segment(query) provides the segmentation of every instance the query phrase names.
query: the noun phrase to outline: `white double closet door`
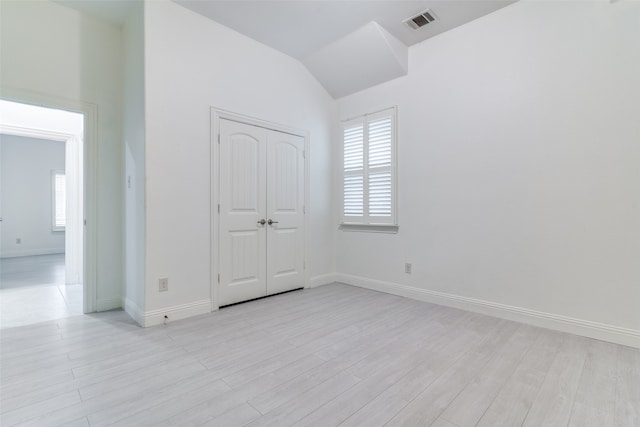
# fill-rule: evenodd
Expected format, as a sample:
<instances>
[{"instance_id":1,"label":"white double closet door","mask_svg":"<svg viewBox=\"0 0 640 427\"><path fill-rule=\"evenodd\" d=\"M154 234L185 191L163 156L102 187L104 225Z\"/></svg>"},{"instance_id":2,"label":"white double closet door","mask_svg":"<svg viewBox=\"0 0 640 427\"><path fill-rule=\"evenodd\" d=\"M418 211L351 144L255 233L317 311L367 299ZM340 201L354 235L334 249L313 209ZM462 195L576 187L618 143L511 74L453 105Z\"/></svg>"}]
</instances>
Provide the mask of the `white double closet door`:
<instances>
[{"instance_id":1,"label":"white double closet door","mask_svg":"<svg viewBox=\"0 0 640 427\"><path fill-rule=\"evenodd\" d=\"M219 195L220 208L219 225L219 271L218 304L222 306L304 287L304 138L298 136L220 118Z\"/></svg>"}]
</instances>

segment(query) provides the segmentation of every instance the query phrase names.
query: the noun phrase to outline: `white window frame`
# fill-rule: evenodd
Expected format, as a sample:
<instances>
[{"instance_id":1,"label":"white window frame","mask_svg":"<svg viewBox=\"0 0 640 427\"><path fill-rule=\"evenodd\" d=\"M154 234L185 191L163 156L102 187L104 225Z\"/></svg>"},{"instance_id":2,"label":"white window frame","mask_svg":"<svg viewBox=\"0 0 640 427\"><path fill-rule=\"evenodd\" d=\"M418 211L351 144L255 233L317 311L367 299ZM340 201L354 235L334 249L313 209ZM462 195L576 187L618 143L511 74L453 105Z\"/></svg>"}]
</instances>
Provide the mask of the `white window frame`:
<instances>
[{"instance_id":1,"label":"white window frame","mask_svg":"<svg viewBox=\"0 0 640 427\"><path fill-rule=\"evenodd\" d=\"M341 171L340 188L341 194L340 217L341 229L349 231L378 231L396 232L398 227L397 216L397 106L342 121L342 128L340 156ZM368 123L388 116L391 120L391 157L390 166L370 168L369 163L369 144ZM369 214L369 195L370 191L369 180L369 174L373 171L389 171L391 175L391 216L374 216ZM345 152L344 130L358 125L363 124L363 167L361 171L345 171L344 164ZM359 174L363 175L363 213L362 217L345 215L345 177Z\"/></svg>"},{"instance_id":2,"label":"white window frame","mask_svg":"<svg viewBox=\"0 0 640 427\"><path fill-rule=\"evenodd\" d=\"M51 170L52 206L51 213L52 227L52 231L65 231L66 227L66 205L65 208L65 225L61 226L57 224L57 196L56 181L57 176L61 175L65 177L65 187L66 185L66 175L64 170ZM65 188L65 205L66 203L66 186Z\"/></svg>"}]
</instances>

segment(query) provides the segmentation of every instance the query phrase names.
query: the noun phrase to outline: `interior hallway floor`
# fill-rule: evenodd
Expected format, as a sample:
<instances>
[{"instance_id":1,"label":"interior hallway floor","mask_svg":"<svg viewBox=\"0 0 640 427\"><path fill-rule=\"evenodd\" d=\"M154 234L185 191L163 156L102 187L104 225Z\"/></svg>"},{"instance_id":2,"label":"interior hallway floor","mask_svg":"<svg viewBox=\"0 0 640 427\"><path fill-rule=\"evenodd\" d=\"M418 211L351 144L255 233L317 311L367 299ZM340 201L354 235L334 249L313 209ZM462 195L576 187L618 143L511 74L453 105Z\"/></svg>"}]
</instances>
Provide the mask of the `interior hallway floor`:
<instances>
[{"instance_id":1,"label":"interior hallway floor","mask_svg":"<svg viewBox=\"0 0 640 427\"><path fill-rule=\"evenodd\" d=\"M223 309L213 313L143 329L121 311L104 312L2 330L0 346L0 425L72 426L173 426L431 426L446 427L487 426L638 426L640 422L640 350L619 345L340 284L336 284L284 294Z\"/></svg>"},{"instance_id":2,"label":"interior hallway floor","mask_svg":"<svg viewBox=\"0 0 640 427\"><path fill-rule=\"evenodd\" d=\"M33 324L82 314L83 309L82 285L65 285L65 254L59 254L34 256L7 258L0 258L0 328L7 328Z\"/></svg>"}]
</instances>

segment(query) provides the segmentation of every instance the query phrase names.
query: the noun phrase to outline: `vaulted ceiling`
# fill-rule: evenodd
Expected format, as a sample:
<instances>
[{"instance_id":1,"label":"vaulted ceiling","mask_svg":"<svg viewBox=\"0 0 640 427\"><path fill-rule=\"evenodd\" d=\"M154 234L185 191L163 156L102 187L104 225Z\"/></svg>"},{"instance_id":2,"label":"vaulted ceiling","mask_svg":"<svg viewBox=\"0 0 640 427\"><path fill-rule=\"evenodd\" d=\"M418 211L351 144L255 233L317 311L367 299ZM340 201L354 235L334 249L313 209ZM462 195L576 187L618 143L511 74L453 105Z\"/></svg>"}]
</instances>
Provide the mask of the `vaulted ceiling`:
<instances>
[{"instance_id":1,"label":"vaulted ceiling","mask_svg":"<svg viewBox=\"0 0 640 427\"><path fill-rule=\"evenodd\" d=\"M172 0L183 6L301 61L335 99L404 75L408 72L408 47L509 5L515 0L323 0ZM121 23L131 2L140 0L55 0L60 3L86 12L99 15L116 23ZM428 9L436 19L423 27L414 30L403 21Z\"/></svg>"},{"instance_id":2,"label":"vaulted ceiling","mask_svg":"<svg viewBox=\"0 0 640 427\"><path fill-rule=\"evenodd\" d=\"M174 0L175 2L269 46L302 61L335 99L403 75L408 72L407 47L485 15L510 4L515 0L424 0L404 1L400 0L362 1L295 0L291 1L253 0L242 1ZM427 9L430 10L436 20L420 28L413 29L403 21Z\"/></svg>"}]
</instances>

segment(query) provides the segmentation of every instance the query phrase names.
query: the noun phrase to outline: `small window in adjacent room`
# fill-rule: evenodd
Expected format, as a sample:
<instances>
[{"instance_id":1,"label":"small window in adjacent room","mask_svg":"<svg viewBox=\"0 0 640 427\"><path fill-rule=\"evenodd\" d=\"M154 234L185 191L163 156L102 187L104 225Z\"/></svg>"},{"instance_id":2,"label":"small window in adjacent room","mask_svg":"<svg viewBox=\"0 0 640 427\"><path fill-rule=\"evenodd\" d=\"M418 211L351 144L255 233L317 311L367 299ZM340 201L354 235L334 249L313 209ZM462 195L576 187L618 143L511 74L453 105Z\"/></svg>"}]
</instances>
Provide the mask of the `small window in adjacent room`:
<instances>
[{"instance_id":1,"label":"small window in adjacent room","mask_svg":"<svg viewBox=\"0 0 640 427\"><path fill-rule=\"evenodd\" d=\"M343 166L342 181L343 197L341 221L342 229L397 229L396 214L396 107L351 119L343 122Z\"/></svg>"},{"instance_id":2,"label":"small window in adjacent room","mask_svg":"<svg viewBox=\"0 0 640 427\"><path fill-rule=\"evenodd\" d=\"M52 171L52 199L53 203L52 216L52 231L64 231L66 224L66 186L65 171Z\"/></svg>"}]
</instances>

